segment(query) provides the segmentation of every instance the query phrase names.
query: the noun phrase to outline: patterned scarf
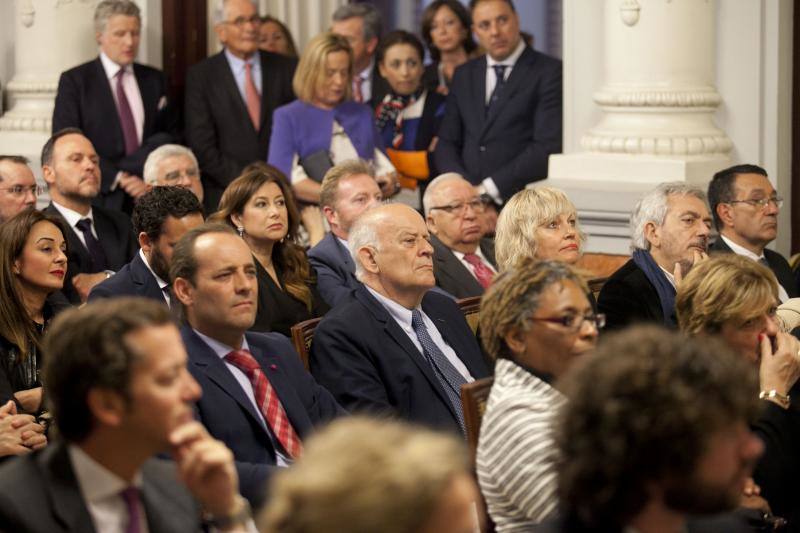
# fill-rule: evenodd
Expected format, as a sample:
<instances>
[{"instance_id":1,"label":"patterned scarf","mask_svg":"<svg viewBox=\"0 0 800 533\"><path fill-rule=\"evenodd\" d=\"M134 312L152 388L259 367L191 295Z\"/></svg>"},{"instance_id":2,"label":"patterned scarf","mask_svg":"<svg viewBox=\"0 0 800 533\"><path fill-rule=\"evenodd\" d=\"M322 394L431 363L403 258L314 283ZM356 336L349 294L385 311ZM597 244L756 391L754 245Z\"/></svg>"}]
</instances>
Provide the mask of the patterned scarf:
<instances>
[{"instance_id":1,"label":"patterned scarf","mask_svg":"<svg viewBox=\"0 0 800 533\"><path fill-rule=\"evenodd\" d=\"M394 134L392 140L392 148L398 148L402 145L403 139L403 132L402 128L403 120L403 110L418 100L425 88L421 86L415 93L408 95L398 95L392 92L388 93L377 107L375 113L377 130L382 132L387 123L394 122Z\"/></svg>"}]
</instances>

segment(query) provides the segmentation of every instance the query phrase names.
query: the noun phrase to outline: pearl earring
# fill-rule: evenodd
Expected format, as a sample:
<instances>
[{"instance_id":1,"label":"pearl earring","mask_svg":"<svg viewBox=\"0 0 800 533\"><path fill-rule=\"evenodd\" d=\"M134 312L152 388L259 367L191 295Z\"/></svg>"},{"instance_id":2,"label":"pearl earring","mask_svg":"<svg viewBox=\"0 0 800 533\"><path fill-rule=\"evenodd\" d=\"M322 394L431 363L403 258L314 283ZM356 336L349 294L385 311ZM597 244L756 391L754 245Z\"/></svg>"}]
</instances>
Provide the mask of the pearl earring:
<instances>
[{"instance_id":1,"label":"pearl earring","mask_svg":"<svg viewBox=\"0 0 800 533\"><path fill-rule=\"evenodd\" d=\"M237 231L239 236L242 237L243 237L244 233L244 227L242 226L237 226Z\"/></svg>"}]
</instances>

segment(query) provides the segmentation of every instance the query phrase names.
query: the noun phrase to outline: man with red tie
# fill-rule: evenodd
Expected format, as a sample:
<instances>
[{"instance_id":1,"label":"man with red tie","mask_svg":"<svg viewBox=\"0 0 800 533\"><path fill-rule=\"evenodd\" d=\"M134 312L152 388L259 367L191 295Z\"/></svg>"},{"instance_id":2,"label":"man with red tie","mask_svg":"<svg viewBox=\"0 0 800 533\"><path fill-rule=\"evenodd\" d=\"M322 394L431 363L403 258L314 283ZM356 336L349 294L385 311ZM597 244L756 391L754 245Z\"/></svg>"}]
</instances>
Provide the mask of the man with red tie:
<instances>
[{"instance_id":1,"label":"man with red tie","mask_svg":"<svg viewBox=\"0 0 800 533\"><path fill-rule=\"evenodd\" d=\"M455 173L449 173L439 176L430 182L423 197L423 205L434 251L434 273L436 280L436 285L456 298L463 298L482 295L496 273L496 265L493 239L484 238L483 212L486 207L472 185L460 175Z\"/></svg>"},{"instance_id":2,"label":"man with red tie","mask_svg":"<svg viewBox=\"0 0 800 533\"><path fill-rule=\"evenodd\" d=\"M202 388L203 396L197 403L197 415L212 436L222 441L233 451L239 476L241 493L256 507L262 500L267 479L274 468L290 465L302 452L302 441L317 425L345 413L327 390L317 384L305 370L298 355L287 338L277 333L245 333L255 322L258 288L253 257L247 245L228 225L206 224L188 231L175 247L170 272L174 296L182 303L186 325L181 332L189 357L189 369Z\"/></svg>"}]
</instances>

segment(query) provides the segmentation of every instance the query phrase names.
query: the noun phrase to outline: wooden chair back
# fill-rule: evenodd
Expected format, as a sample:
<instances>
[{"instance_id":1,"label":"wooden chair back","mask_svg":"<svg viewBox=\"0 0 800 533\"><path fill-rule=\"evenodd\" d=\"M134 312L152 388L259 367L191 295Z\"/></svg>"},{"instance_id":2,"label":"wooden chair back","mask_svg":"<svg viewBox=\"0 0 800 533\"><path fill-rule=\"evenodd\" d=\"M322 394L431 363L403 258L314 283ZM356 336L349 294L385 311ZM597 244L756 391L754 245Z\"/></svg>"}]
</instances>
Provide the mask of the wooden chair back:
<instances>
[{"instance_id":1,"label":"wooden chair back","mask_svg":"<svg viewBox=\"0 0 800 533\"><path fill-rule=\"evenodd\" d=\"M485 412L488 398L493 382L493 378L489 377L476 380L461 386L461 399L466 431L466 436L473 472L475 467L479 432L483 416ZM481 528L481 533L494 533L495 526L488 514L485 501L481 493L478 505L478 512L482 513Z\"/></svg>"},{"instance_id":2,"label":"wooden chair back","mask_svg":"<svg viewBox=\"0 0 800 533\"><path fill-rule=\"evenodd\" d=\"M592 294L594 296L595 302L598 301L599 295L602 288L605 283L608 279L608 277L603 277L599 278L589 279L587 283Z\"/></svg>"},{"instance_id":3,"label":"wooden chair back","mask_svg":"<svg viewBox=\"0 0 800 533\"><path fill-rule=\"evenodd\" d=\"M473 333L476 334L478 328L480 315L479 313L480 309L481 296L476 296L472 297L469 297L457 300L457 303L461 309Z\"/></svg>"},{"instance_id":4,"label":"wooden chair back","mask_svg":"<svg viewBox=\"0 0 800 533\"><path fill-rule=\"evenodd\" d=\"M292 342L306 370L309 370L309 355L314 331L322 318L313 318L296 324L290 328Z\"/></svg>"},{"instance_id":5,"label":"wooden chair back","mask_svg":"<svg viewBox=\"0 0 800 533\"><path fill-rule=\"evenodd\" d=\"M630 259L630 256L625 255L598 253L586 253L581 258L576 265L579 268L588 272L592 278L607 278L617 270Z\"/></svg>"}]
</instances>

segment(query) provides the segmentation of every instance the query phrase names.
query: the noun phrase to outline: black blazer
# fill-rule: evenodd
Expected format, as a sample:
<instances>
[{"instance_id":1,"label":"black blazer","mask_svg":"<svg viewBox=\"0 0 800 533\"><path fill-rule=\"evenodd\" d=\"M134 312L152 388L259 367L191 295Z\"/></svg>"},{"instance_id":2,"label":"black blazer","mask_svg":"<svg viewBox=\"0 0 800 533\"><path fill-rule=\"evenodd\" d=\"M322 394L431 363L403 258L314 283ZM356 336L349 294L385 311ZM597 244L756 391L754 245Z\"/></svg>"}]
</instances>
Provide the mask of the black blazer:
<instances>
[{"instance_id":1,"label":"black blazer","mask_svg":"<svg viewBox=\"0 0 800 533\"><path fill-rule=\"evenodd\" d=\"M82 497L66 446L62 441L52 442L43 450L6 462L0 469L0 530L5 532L24 533L92 533L96 531L86 504ZM151 458L143 464L141 469L143 480L141 499L144 505L148 529L152 533L169 533L177 531L196 532L204 531L200 507L184 485L179 482L174 462Z\"/></svg>"},{"instance_id":2,"label":"black blazer","mask_svg":"<svg viewBox=\"0 0 800 533\"><path fill-rule=\"evenodd\" d=\"M487 62L485 56L470 61L456 69L447 101L445 118L439 131L439 140L434 154L438 172L456 172L464 176L473 184L478 184L487 177L492 177L503 199L507 199L530 182L547 177L548 155L562 151L562 69L560 61L526 47L510 74L504 90L488 116L486 110L486 76Z\"/></svg>"},{"instance_id":3,"label":"black blazer","mask_svg":"<svg viewBox=\"0 0 800 533\"><path fill-rule=\"evenodd\" d=\"M97 206L93 206L92 210L95 229L100 243L104 250L106 256L108 269L117 271L133 257L138 248L138 242L134 234L130 220L124 213ZM67 241L68 254L68 268L62 291L68 300L75 304L80 304L80 299L72 284L71 278L80 273L93 273L91 266L91 257L87 249L79 238L75 228L69 227L65 236ZM57 209L51 203L43 211L58 217L68 226L66 221Z\"/></svg>"},{"instance_id":4,"label":"black blazer","mask_svg":"<svg viewBox=\"0 0 800 533\"><path fill-rule=\"evenodd\" d=\"M350 296L325 316L315 331L310 354L310 368L317 381L330 390L339 403L349 410L379 414L394 414L404 419L430 426L460 432L455 412L431 367L406 334L379 301L373 297L365 287L361 286L353 291ZM422 300L422 309L433 321L444 339L454 350L474 378L479 379L489 375L478 344L458 306L448 297L429 291Z\"/></svg>"},{"instance_id":5,"label":"black blazer","mask_svg":"<svg viewBox=\"0 0 800 533\"><path fill-rule=\"evenodd\" d=\"M781 286L785 289L790 298L794 298L798 296L798 289L793 272L786 259L780 253L764 248L764 255L770 269L772 270ZM710 252L725 253L733 253L733 251L722 238L717 238L709 247Z\"/></svg>"},{"instance_id":6,"label":"black blazer","mask_svg":"<svg viewBox=\"0 0 800 533\"><path fill-rule=\"evenodd\" d=\"M141 95L145 114L141 147L137 151L126 156L124 138L112 90L99 56L96 60L80 65L62 73L59 81L52 121L53 133L70 126L80 128L93 144L99 156L102 176L101 195L96 199L99 204L112 209L122 209L124 204L133 207L122 189L110 190L118 172L123 170L142 178L144 161L156 147L175 141L178 127L177 113L167 103L166 97L167 85L163 72L134 62L133 70Z\"/></svg>"},{"instance_id":7,"label":"black blazer","mask_svg":"<svg viewBox=\"0 0 800 533\"><path fill-rule=\"evenodd\" d=\"M89 301L105 298L110 298L124 296L138 296L152 299L167 304L163 293L155 278L137 252L131 262L125 265L113 276L94 286L89 295Z\"/></svg>"},{"instance_id":8,"label":"black blazer","mask_svg":"<svg viewBox=\"0 0 800 533\"><path fill-rule=\"evenodd\" d=\"M601 290L597 304L599 312L606 314L606 330L618 329L637 322L648 322L663 323L664 317L659 297L655 287L649 281L642 270L631 259L610 276Z\"/></svg>"},{"instance_id":9,"label":"black blazer","mask_svg":"<svg viewBox=\"0 0 800 533\"><path fill-rule=\"evenodd\" d=\"M352 257L348 251L330 231L318 244L309 250L308 255L309 261L316 273L317 279L317 287L323 299L329 306L334 307L342 300L348 297L352 290L361 285L355 277L355 265Z\"/></svg>"},{"instance_id":10,"label":"black blazer","mask_svg":"<svg viewBox=\"0 0 800 533\"><path fill-rule=\"evenodd\" d=\"M433 257L434 273L437 286L458 299L475 296L479 296L484 293L484 289L475 277L443 242L431 234L431 241L434 251ZM480 250L496 270L496 263L494 251L494 240L484 237L480 242Z\"/></svg>"},{"instance_id":11,"label":"black blazer","mask_svg":"<svg viewBox=\"0 0 800 533\"><path fill-rule=\"evenodd\" d=\"M206 212L210 213L216 210L223 191L232 180L237 177L245 166L255 161L266 161L272 124L272 115L275 109L294 100L292 80L297 63L295 59L268 52L260 51L262 80L261 125L257 133L247 111L246 105L238 89L229 64L223 51L200 62L189 69L187 75L185 98L185 135L187 142L199 161L205 193Z\"/></svg>"},{"instance_id":12,"label":"black blazer","mask_svg":"<svg viewBox=\"0 0 800 533\"><path fill-rule=\"evenodd\" d=\"M388 82L380 73L378 64L376 60L371 75L371 89L370 100L364 103L372 107L373 111L377 108L378 104L380 104L385 96L391 91L391 87Z\"/></svg>"}]
</instances>

